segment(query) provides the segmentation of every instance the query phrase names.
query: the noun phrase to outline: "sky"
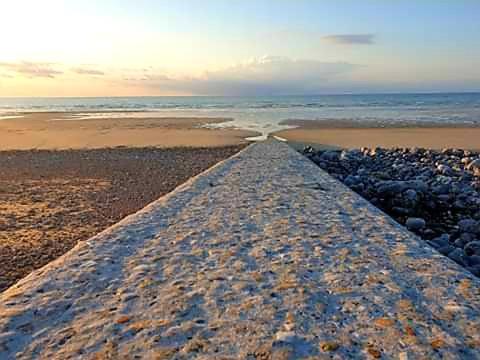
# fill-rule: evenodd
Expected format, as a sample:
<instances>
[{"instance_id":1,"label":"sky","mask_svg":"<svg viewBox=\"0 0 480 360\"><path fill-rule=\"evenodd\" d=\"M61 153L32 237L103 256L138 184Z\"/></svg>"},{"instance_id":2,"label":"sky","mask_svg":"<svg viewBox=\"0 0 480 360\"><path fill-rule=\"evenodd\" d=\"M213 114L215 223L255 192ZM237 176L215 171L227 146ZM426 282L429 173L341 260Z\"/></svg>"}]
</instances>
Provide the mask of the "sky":
<instances>
[{"instance_id":1,"label":"sky","mask_svg":"<svg viewBox=\"0 0 480 360\"><path fill-rule=\"evenodd\" d=\"M136 96L159 95L288 95L354 93L480 91L480 0L174 0L0 0L0 96Z\"/></svg>"}]
</instances>

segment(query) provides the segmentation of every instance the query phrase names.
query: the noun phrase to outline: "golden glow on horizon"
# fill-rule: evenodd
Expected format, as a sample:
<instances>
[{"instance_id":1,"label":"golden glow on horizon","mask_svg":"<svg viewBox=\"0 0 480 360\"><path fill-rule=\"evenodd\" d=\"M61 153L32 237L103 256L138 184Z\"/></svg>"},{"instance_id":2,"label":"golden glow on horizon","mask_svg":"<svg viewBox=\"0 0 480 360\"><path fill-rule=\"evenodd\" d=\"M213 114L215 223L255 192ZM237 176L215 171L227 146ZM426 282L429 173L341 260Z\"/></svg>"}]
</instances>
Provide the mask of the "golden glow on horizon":
<instances>
[{"instance_id":1,"label":"golden glow on horizon","mask_svg":"<svg viewBox=\"0 0 480 360\"><path fill-rule=\"evenodd\" d=\"M30 1L20 0L2 2L0 16L0 34L7 34L0 42L0 96L89 96L158 95L191 95L190 91L175 91L158 88L142 87L139 82L133 83L124 79L144 79L147 72L150 77L162 75L175 77L198 76L207 68L212 70L226 66L218 60L221 56L211 56L215 51L215 47L206 43L197 35L160 33L147 29L145 25L130 20L101 17L91 13L87 16L73 12L61 1L48 1L48 8L40 1ZM77 69L96 71L96 75L84 71L80 74ZM196 52L200 44L204 51Z\"/></svg>"},{"instance_id":2,"label":"golden glow on horizon","mask_svg":"<svg viewBox=\"0 0 480 360\"><path fill-rule=\"evenodd\" d=\"M195 4L197 13L189 13L189 8L161 0L142 1L144 7L132 15L133 2L118 3L112 0L97 3L93 0L3 0L0 9L0 96L85 96L227 94L265 92L302 92L375 91L376 88L389 91L438 90L435 86L439 84L445 89L474 89L480 82L477 57L469 53L470 48L450 49L438 40L426 51L422 48L431 44L410 42L411 32L404 37L382 24L384 33L377 33L352 18L352 29L361 28L369 43L344 46L323 40L327 34L309 24L295 25L296 19L289 19L288 25L278 25L273 17L265 17L265 21L248 26L250 19L237 20L230 28L230 13L218 13L216 7ZM251 58L260 59L265 55L289 59L283 62L255 63L242 67ZM210 7L208 16L199 17L204 7ZM320 5L303 4L303 12ZM147 5L158 10L151 17ZM174 8L181 13L174 18L170 12ZM336 22L330 30L340 31ZM355 34L342 37L355 39ZM306 66L300 67L298 59Z\"/></svg>"}]
</instances>

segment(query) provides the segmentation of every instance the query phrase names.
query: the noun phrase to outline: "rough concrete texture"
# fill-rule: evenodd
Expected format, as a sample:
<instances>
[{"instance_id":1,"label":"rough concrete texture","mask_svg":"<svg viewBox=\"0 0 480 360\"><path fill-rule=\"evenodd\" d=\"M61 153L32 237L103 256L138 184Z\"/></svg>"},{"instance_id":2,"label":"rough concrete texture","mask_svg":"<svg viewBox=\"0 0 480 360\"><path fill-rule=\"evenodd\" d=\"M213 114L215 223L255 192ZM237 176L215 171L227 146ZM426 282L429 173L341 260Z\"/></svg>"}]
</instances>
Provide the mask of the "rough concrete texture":
<instances>
[{"instance_id":1,"label":"rough concrete texture","mask_svg":"<svg viewBox=\"0 0 480 360\"><path fill-rule=\"evenodd\" d=\"M0 359L62 358L113 359L188 359L261 359L338 358L451 359L480 358L480 282L453 262L439 254L286 145L273 140L253 145L101 234L79 245L64 256L32 274L0 295Z\"/></svg>"}]
</instances>

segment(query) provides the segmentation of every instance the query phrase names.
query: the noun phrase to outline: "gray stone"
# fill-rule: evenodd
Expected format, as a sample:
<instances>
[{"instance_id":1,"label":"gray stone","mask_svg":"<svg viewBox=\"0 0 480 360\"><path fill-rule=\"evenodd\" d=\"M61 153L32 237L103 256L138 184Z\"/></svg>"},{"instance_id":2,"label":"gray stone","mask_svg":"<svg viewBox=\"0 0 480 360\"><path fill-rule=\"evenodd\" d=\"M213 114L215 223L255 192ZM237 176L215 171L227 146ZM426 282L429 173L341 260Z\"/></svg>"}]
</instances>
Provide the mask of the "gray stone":
<instances>
[{"instance_id":1,"label":"gray stone","mask_svg":"<svg viewBox=\"0 0 480 360\"><path fill-rule=\"evenodd\" d=\"M480 255L473 255L468 257L468 262L470 266L476 265L480 265Z\"/></svg>"},{"instance_id":2,"label":"gray stone","mask_svg":"<svg viewBox=\"0 0 480 360\"><path fill-rule=\"evenodd\" d=\"M439 248L445 246L450 245L449 241L450 237L448 234L442 234L442 235L431 240L431 242L435 243L436 245L435 247Z\"/></svg>"},{"instance_id":3,"label":"gray stone","mask_svg":"<svg viewBox=\"0 0 480 360\"><path fill-rule=\"evenodd\" d=\"M471 219L464 219L460 221L459 220L458 225L459 231L467 233L475 233L473 234L479 233L480 226L478 221Z\"/></svg>"},{"instance_id":4,"label":"gray stone","mask_svg":"<svg viewBox=\"0 0 480 360\"><path fill-rule=\"evenodd\" d=\"M446 256L457 249L453 246L451 245L447 245L439 248L438 251L439 252L444 255Z\"/></svg>"},{"instance_id":5,"label":"gray stone","mask_svg":"<svg viewBox=\"0 0 480 360\"><path fill-rule=\"evenodd\" d=\"M468 243L464 248L465 253L470 256L475 255L480 255L480 241L475 241Z\"/></svg>"},{"instance_id":6,"label":"gray stone","mask_svg":"<svg viewBox=\"0 0 480 360\"><path fill-rule=\"evenodd\" d=\"M450 199L450 195L438 195L437 198L437 200L443 203L448 203Z\"/></svg>"},{"instance_id":7,"label":"gray stone","mask_svg":"<svg viewBox=\"0 0 480 360\"><path fill-rule=\"evenodd\" d=\"M419 180L412 180L410 181L406 181L405 184L406 188L415 190L415 191L420 193L424 193L428 192L429 188L427 183L423 181Z\"/></svg>"},{"instance_id":8,"label":"gray stone","mask_svg":"<svg viewBox=\"0 0 480 360\"><path fill-rule=\"evenodd\" d=\"M426 224L425 220L421 218L408 218L406 222L406 226L409 230L413 231L417 231L422 229L425 228Z\"/></svg>"},{"instance_id":9,"label":"gray stone","mask_svg":"<svg viewBox=\"0 0 480 360\"><path fill-rule=\"evenodd\" d=\"M467 264L467 258L463 250L458 248L448 254L448 257L454 261L458 264L462 266L466 266Z\"/></svg>"},{"instance_id":10,"label":"gray stone","mask_svg":"<svg viewBox=\"0 0 480 360\"><path fill-rule=\"evenodd\" d=\"M432 192L439 195L448 195L450 192L450 188L452 187L448 184L439 184L432 187Z\"/></svg>"},{"instance_id":11,"label":"gray stone","mask_svg":"<svg viewBox=\"0 0 480 360\"><path fill-rule=\"evenodd\" d=\"M403 206L410 209L416 208L419 203L420 199L416 191L412 189L408 189L403 193L402 206Z\"/></svg>"},{"instance_id":12,"label":"gray stone","mask_svg":"<svg viewBox=\"0 0 480 360\"><path fill-rule=\"evenodd\" d=\"M473 256L468 256L468 264L471 266L476 265L480 265L480 255L471 255Z\"/></svg>"},{"instance_id":13,"label":"gray stone","mask_svg":"<svg viewBox=\"0 0 480 360\"><path fill-rule=\"evenodd\" d=\"M390 174L386 171L378 171L372 174L373 175L377 178L381 180L391 180L391 178Z\"/></svg>"},{"instance_id":14,"label":"gray stone","mask_svg":"<svg viewBox=\"0 0 480 360\"><path fill-rule=\"evenodd\" d=\"M463 249L468 242L468 241L465 240L461 238L459 238L455 240L454 245L455 247Z\"/></svg>"},{"instance_id":15,"label":"gray stone","mask_svg":"<svg viewBox=\"0 0 480 360\"><path fill-rule=\"evenodd\" d=\"M405 198L412 201L416 201L418 200L418 196L417 192L413 189L408 189L404 194Z\"/></svg>"},{"instance_id":16,"label":"gray stone","mask_svg":"<svg viewBox=\"0 0 480 360\"><path fill-rule=\"evenodd\" d=\"M406 182L398 181L383 181L378 184L377 193L380 195L393 195L401 193L408 188L405 183Z\"/></svg>"},{"instance_id":17,"label":"gray stone","mask_svg":"<svg viewBox=\"0 0 480 360\"><path fill-rule=\"evenodd\" d=\"M470 157L464 157L461 159L461 163L465 165L466 166L471 162L474 160Z\"/></svg>"},{"instance_id":18,"label":"gray stone","mask_svg":"<svg viewBox=\"0 0 480 360\"><path fill-rule=\"evenodd\" d=\"M456 210L463 211L468 209L468 207L465 202L460 200L456 200L453 204L453 206Z\"/></svg>"},{"instance_id":19,"label":"gray stone","mask_svg":"<svg viewBox=\"0 0 480 360\"><path fill-rule=\"evenodd\" d=\"M412 211L410 209L403 207L392 207L391 211L395 214L398 215L406 216L411 214Z\"/></svg>"},{"instance_id":20,"label":"gray stone","mask_svg":"<svg viewBox=\"0 0 480 360\"><path fill-rule=\"evenodd\" d=\"M325 151L320 155L320 159L324 161L334 162L339 160L340 156L340 152L338 151Z\"/></svg>"},{"instance_id":21,"label":"gray stone","mask_svg":"<svg viewBox=\"0 0 480 360\"><path fill-rule=\"evenodd\" d=\"M349 187L360 184L361 182L361 178L358 176L348 175L344 180L345 185L349 186Z\"/></svg>"},{"instance_id":22,"label":"gray stone","mask_svg":"<svg viewBox=\"0 0 480 360\"><path fill-rule=\"evenodd\" d=\"M474 275L478 277L480 277L480 265L476 265L468 267L467 266L467 270L468 270Z\"/></svg>"},{"instance_id":23,"label":"gray stone","mask_svg":"<svg viewBox=\"0 0 480 360\"><path fill-rule=\"evenodd\" d=\"M473 234L469 233L462 233L459 237L461 240L465 242L465 244L471 242L475 240L475 236Z\"/></svg>"},{"instance_id":24,"label":"gray stone","mask_svg":"<svg viewBox=\"0 0 480 360\"><path fill-rule=\"evenodd\" d=\"M480 159L476 159L472 161L467 165L466 169L471 171L475 173L479 171L480 171Z\"/></svg>"},{"instance_id":25,"label":"gray stone","mask_svg":"<svg viewBox=\"0 0 480 360\"><path fill-rule=\"evenodd\" d=\"M441 164L437 166L437 171L443 175L447 176L451 176L455 173L454 172L450 166L442 164Z\"/></svg>"},{"instance_id":26,"label":"gray stone","mask_svg":"<svg viewBox=\"0 0 480 360\"><path fill-rule=\"evenodd\" d=\"M346 150L342 151L339 158L343 161L357 161L361 159L363 154L362 153L360 150L356 149L351 149L353 150Z\"/></svg>"}]
</instances>

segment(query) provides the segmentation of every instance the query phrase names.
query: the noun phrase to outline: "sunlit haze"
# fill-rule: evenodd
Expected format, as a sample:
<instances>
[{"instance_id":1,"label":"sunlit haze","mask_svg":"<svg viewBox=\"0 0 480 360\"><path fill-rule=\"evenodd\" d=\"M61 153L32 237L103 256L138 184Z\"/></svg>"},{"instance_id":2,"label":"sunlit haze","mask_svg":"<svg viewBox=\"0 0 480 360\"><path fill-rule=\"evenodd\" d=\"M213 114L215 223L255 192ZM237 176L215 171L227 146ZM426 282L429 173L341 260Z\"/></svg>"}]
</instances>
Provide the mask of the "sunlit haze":
<instances>
[{"instance_id":1,"label":"sunlit haze","mask_svg":"<svg viewBox=\"0 0 480 360\"><path fill-rule=\"evenodd\" d=\"M43 0L3 0L0 9L0 96L109 96L132 95L258 95L405 92L478 91L480 87L480 48L477 44L480 37L480 2L475 0L374 1L252 0L238 1L216 0L138 0L134 1L120 0Z\"/></svg>"}]
</instances>

